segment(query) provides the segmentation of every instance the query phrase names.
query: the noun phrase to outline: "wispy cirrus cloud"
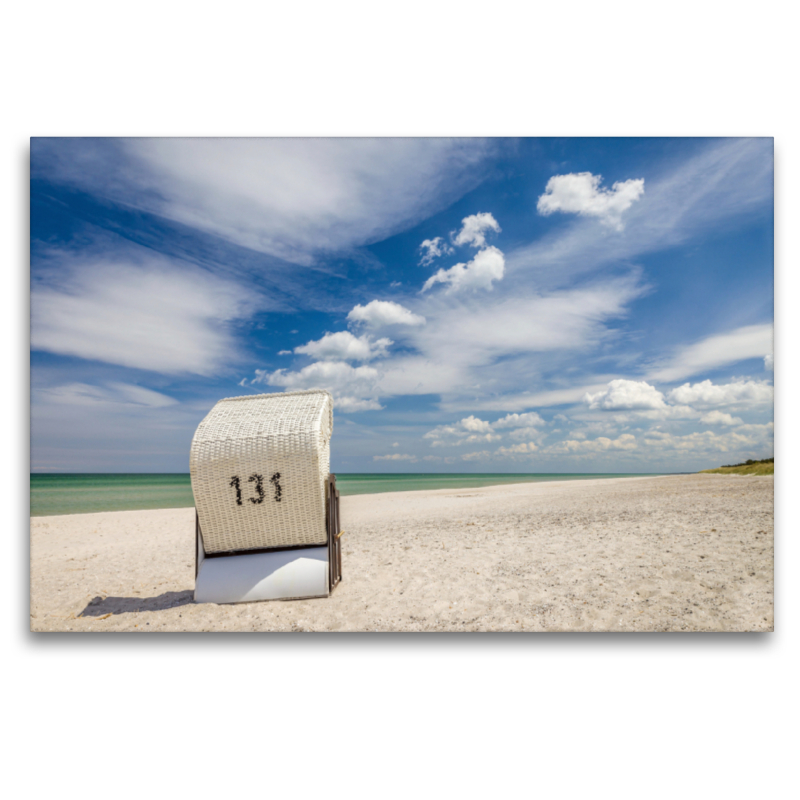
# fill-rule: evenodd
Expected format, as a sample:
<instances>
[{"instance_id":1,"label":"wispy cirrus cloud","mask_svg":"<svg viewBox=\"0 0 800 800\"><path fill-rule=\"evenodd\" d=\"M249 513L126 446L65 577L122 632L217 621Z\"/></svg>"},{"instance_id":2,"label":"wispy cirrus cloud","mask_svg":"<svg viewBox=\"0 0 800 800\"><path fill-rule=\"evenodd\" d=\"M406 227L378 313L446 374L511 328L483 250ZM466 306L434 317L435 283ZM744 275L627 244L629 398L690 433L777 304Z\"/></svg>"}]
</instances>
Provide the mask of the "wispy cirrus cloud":
<instances>
[{"instance_id":1,"label":"wispy cirrus cloud","mask_svg":"<svg viewBox=\"0 0 800 800\"><path fill-rule=\"evenodd\" d=\"M495 297L432 298L423 308L428 321L424 330L409 332L409 342L428 360L443 365L467 365L471 368L493 364L498 359L520 354L542 353L592 347L609 335L605 323L624 316L629 303L647 291L636 272L621 277L585 285L569 290L539 293L534 289L512 293L504 291ZM390 380L391 370L386 370L386 381Z\"/></svg>"},{"instance_id":2,"label":"wispy cirrus cloud","mask_svg":"<svg viewBox=\"0 0 800 800\"><path fill-rule=\"evenodd\" d=\"M253 314L258 302L257 296L232 281L227 281L188 264L144 253L108 255L51 252L48 280L35 280L31 294L31 349L169 374L191 373L199 375L209 375L228 370L242 358L230 323Z\"/></svg>"},{"instance_id":3,"label":"wispy cirrus cloud","mask_svg":"<svg viewBox=\"0 0 800 800\"><path fill-rule=\"evenodd\" d=\"M32 370L31 405L31 431L32 439L31 466L34 471L119 471L121 465L132 471L151 471L188 472L188 438L216 399L211 397L185 399L185 391L180 392L180 400L172 395L176 379L150 375L156 383L149 386L127 380L109 380L108 371L98 364L91 370L57 367ZM125 374L126 370L116 367L113 374ZM75 373L81 374L79 379L69 379Z\"/></svg>"},{"instance_id":4,"label":"wispy cirrus cloud","mask_svg":"<svg viewBox=\"0 0 800 800\"><path fill-rule=\"evenodd\" d=\"M711 369L753 358L762 358L764 353L772 350L773 330L772 323L747 326L710 336L700 341L681 347L670 357L648 370L648 378L667 382L674 381Z\"/></svg>"},{"instance_id":5,"label":"wispy cirrus cloud","mask_svg":"<svg viewBox=\"0 0 800 800\"><path fill-rule=\"evenodd\" d=\"M177 400L160 392L136 385L113 381L99 385L95 385L78 382L38 389L39 395L49 402L86 406L129 406L147 408L163 408L177 404Z\"/></svg>"},{"instance_id":6,"label":"wispy cirrus cloud","mask_svg":"<svg viewBox=\"0 0 800 800\"><path fill-rule=\"evenodd\" d=\"M475 139L386 139L240 138L220 139L143 138L103 140L93 139L33 140L32 158L37 174L64 181L126 205L151 212L234 243L302 265L313 265L321 254L346 251L385 238L435 213L477 185L484 173L484 164L497 150L497 142Z\"/></svg>"},{"instance_id":7,"label":"wispy cirrus cloud","mask_svg":"<svg viewBox=\"0 0 800 800\"><path fill-rule=\"evenodd\" d=\"M290 388L324 387L344 397L358 397L371 403L370 408L381 407L377 399L405 395L440 394L445 408L460 396L466 405L509 411L520 411L535 405L541 394L517 394L520 378L518 372L506 369L507 359L514 357L533 359L539 354L578 352L597 345L611 335L605 324L625 315L628 304L646 290L635 272L619 278L587 285L575 290L540 295L528 293L510 297L502 295L480 303L474 298L432 298L402 312L428 319L426 325L398 328L403 347L399 353L387 352L385 358L375 359L368 384L345 364L338 366L309 365L296 372L281 370L270 373L269 383ZM568 397L578 401L586 391L585 385L582 390L565 390ZM257 370L257 382L264 380L265 370ZM342 384L333 383L333 378L345 380ZM348 334L348 343L357 340ZM492 400L498 393L504 399Z\"/></svg>"}]
</instances>

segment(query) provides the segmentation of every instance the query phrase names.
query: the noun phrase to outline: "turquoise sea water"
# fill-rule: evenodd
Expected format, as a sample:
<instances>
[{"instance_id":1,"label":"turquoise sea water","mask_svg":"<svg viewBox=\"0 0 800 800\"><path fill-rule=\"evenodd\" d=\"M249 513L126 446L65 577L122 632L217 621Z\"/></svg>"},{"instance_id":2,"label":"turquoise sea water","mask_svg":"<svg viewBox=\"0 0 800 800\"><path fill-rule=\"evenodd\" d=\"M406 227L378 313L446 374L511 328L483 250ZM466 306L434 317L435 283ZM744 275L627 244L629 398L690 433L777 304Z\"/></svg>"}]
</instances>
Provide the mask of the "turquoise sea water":
<instances>
[{"instance_id":1,"label":"turquoise sea water","mask_svg":"<svg viewBox=\"0 0 800 800\"><path fill-rule=\"evenodd\" d=\"M31 516L41 516L123 510L178 508L194 506L189 474L30 474ZM635 474L557 474L553 473L531 474L350 474L337 473L337 486L343 496L349 495L433 489L457 489L526 482L627 477L635 477Z\"/></svg>"}]
</instances>

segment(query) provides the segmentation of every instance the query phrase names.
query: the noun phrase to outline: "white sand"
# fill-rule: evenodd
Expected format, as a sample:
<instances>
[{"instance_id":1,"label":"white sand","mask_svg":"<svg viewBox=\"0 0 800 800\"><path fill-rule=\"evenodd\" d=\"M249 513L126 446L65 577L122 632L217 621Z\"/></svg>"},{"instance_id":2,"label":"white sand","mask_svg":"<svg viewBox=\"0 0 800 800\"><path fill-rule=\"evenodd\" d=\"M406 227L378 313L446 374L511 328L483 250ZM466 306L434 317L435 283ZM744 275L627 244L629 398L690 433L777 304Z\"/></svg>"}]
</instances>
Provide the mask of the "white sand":
<instances>
[{"instance_id":1,"label":"white sand","mask_svg":"<svg viewBox=\"0 0 800 800\"><path fill-rule=\"evenodd\" d=\"M194 509L134 511L31 518L31 630L36 631L771 631L773 627L773 477L696 475L690 476L532 483L481 488L364 495L342 498L344 580L327 599L223 605L193 603L194 567Z\"/></svg>"}]
</instances>

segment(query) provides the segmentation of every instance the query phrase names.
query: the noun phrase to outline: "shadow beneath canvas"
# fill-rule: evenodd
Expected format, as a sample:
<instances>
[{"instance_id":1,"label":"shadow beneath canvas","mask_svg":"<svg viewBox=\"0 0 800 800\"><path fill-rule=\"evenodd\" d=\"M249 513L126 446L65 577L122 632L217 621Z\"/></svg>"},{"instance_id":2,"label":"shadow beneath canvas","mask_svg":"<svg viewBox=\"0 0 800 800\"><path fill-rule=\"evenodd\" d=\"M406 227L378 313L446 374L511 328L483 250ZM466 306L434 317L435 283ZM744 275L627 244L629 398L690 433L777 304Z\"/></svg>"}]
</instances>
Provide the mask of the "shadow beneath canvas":
<instances>
[{"instance_id":1,"label":"shadow beneath canvas","mask_svg":"<svg viewBox=\"0 0 800 800\"><path fill-rule=\"evenodd\" d=\"M174 608L194 603L194 593L192 589L178 592L167 592L155 597L101 597L97 596L90 601L86 607L78 616L83 617L96 617L111 614L136 613L140 612L157 611Z\"/></svg>"}]
</instances>

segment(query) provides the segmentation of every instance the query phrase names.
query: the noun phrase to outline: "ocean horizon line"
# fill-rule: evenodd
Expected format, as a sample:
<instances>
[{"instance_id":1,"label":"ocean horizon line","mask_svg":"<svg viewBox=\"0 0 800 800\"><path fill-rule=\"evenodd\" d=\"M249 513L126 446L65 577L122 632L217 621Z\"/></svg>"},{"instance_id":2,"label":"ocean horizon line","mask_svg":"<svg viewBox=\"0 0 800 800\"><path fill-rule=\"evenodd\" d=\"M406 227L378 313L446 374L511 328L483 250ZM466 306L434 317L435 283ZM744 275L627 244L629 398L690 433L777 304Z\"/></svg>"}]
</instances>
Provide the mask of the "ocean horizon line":
<instances>
[{"instance_id":1,"label":"ocean horizon line","mask_svg":"<svg viewBox=\"0 0 800 800\"><path fill-rule=\"evenodd\" d=\"M194 503L189 472L174 473L154 472L30 472L30 516L45 516L129 510L147 510L194 507ZM478 488L512 483L643 477L677 473L463 473L391 473L335 473L341 496L424 490Z\"/></svg>"},{"instance_id":2,"label":"ocean horizon line","mask_svg":"<svg viewBox=\"0 0 800 800\"><path fill-rule=\"evenodd\" d=\"M655 475L678 474L695 474L691 472L599 472L595 473L585 472L440 472L347 472L335 471L331 474L340 475L384 475L388 476L403 475L547 475L551 474L566 475L574 474L579 475L595 474L600 475ZM68 475L72 476L87 475L190 475L189 471L184 472L140 471L69 471L31 471L29 475Z\"/></svg>"}]
</instances>

